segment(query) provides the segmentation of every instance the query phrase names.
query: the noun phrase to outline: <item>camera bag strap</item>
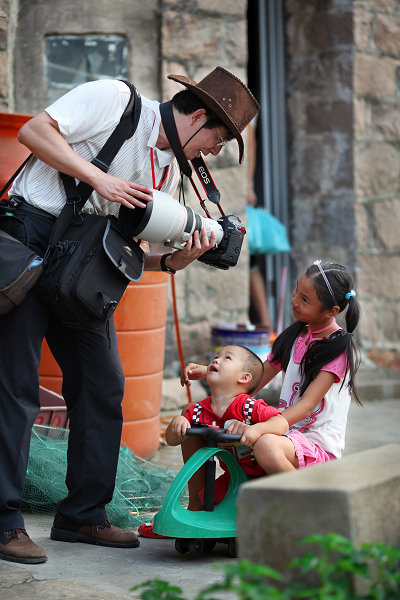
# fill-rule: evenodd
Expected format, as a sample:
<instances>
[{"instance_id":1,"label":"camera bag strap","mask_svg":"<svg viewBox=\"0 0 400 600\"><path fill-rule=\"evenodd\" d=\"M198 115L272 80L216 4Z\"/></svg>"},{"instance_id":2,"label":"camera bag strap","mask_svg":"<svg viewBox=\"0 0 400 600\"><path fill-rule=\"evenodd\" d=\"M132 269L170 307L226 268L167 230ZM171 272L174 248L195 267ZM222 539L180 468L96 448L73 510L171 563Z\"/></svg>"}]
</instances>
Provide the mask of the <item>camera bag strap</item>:
<instances>
[{"instance_id":1,"label":"camera bag strap","mask_svg":"<svg viewBox=\"0 0 400 600\"><path fill-rule=\"evenodd\" d=\"M131 89L131 97L126 109L117 126L95 158L90 161L104 172L107 172L112 161L126 140L130 138L136 131L140 116L141 110L141 98L134 85L127 81L123 81ZM93 187L84 182L80 182L77 186L73 177L59 171L63 183L67 198L66 203L56 221L51 234L48 251L54 248L70 224L82 208L93 191Z\"/></svg>"}]
</instances>

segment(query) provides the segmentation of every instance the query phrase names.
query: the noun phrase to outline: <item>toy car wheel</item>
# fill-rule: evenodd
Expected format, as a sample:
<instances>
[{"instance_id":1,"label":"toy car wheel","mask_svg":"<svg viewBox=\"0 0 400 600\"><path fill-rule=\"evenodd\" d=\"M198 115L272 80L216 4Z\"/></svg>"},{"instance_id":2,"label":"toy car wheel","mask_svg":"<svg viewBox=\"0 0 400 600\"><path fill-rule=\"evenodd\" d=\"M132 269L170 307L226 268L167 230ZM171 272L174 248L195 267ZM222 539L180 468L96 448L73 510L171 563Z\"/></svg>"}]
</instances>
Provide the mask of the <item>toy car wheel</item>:
<instances>
[{"instance_id":1,"label":"toy car wheel","mask_svg":"<svg viewBox=\"0 0 400 600\"><path fill-rule=\"evenodd\" d=\"M204 541L201 539L194 539L189 542L188 549L190 554L194 556L198 556L202 554L204 550Z\"/></svg>"},{"instance_id":2,"label":"toy car wheel","mask_svg":"<svg viewBox=\"0 0 400 600\"><path fill-rule=\"evenodd\" d=\"M229 538L228 543L228 550L229 554L232 558L236 558L237 557L236 544L236 538L232 537L233 538Z\"/></svg>"},{"instance_id":3,"label":"toy car wheel","mask_svg":"<svg viewBox=\"0 0 400 600\"><path fill-rule=\"evenodd\" d=\"M178 553L183 554L187 553L188 551L188 546L189 540L180 538L177 538L175 541L175 548Z\"/></svg>"},{"instance_id":4,"label":"toy car wheel","mask_svg":"<svg viewBox=\"0 0 400 600\"><path fill-rule=\"evenodd\" d=\"M204 540L204 552L211 552L214 548L216 544L216 540L211 539L208 539Z\"/></svg>"}]
</instances>

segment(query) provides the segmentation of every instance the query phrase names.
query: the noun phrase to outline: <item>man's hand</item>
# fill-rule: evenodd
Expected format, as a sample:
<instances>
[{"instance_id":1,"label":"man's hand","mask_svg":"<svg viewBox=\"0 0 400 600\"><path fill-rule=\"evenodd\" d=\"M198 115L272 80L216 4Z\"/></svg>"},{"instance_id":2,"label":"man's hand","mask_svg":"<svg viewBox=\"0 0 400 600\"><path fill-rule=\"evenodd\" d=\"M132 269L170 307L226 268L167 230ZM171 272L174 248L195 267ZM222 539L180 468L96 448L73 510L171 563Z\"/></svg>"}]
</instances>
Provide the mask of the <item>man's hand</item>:
<instances>
[{"instance_id":1,"label":"man's hand","mask_svg":"<svg viewBox=\"0 0 400 600\"><path fill-rule=\"evenodd\" d=\"M184 384L190 388L191 382L190 380L200 380L206 377L207 371L207 366L193 363L189 363L184 369L181 375L180 381L183 388Z\"/></svg>"},{"instance_id":2,"label":"man's hand","mask_svg":"<svg viewBox=\"0 0 400 600\"><path fill-rule=\"evenodd\" d=\"M112 202L116 202L129 208L134 209L135 206L142 208L146 208L146 203L153 200L151 188L100 172L103 173L94 179L92 184L97 193L104 198Z\"/></svg>"},{"instance_id":3,"label":"man's hand","mask_svg":"<svg viewBox=\"0 0 400 600\"><path fill-rule=\"evenodd\" d=\"M202 227L201 232L201 236L197 230L191 236L183 249L175 252L168 259L167 266L175 270L180 270L184 268L203 254L214 247L216 242L216 235L214 231L212 233L209 241L206 229Z\"/></svg>"}]
</instances>

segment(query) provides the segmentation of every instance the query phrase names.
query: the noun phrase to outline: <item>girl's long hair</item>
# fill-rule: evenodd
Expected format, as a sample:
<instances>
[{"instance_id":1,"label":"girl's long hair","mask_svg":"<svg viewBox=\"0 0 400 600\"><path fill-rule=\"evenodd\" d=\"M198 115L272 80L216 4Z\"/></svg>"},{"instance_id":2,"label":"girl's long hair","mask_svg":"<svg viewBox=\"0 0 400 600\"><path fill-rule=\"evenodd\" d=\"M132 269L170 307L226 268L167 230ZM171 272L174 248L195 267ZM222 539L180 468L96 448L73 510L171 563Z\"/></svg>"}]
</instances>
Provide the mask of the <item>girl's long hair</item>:
<instances>
[{"instance_id":1,"label":"girl's long hair","mask_svg":"<svg viewBox=\"0 0 400 600\"><path fill-rule=\"evenodd\" d=\"M350 293L354 284L351 274L341 264L325 263L322 267L329 282L339 307L339 313L347 309L345 316L346 330L338 330L326 338L318 339L309 344L300 365L302 380L300 392L301 396L323 367L337 358L345 351L347 356L346 372L349 371L349 379L348 386L357 403L362 405L357 393L355 378L360 362L360 352L354 340L353 333L357 326L361 315L361 308L356 298L352 295L346 300L346 294ZM282 332L276 339L272 347L273 356L282 363L282 370L286 371L290 358L293 345L306 326L304 322L296 321ZM329 310L335 305L329 290L317 265L312 265L306 271L306 276L311 279L318 298L322 305L322 310Z\"/></svg>"}]
</instances>

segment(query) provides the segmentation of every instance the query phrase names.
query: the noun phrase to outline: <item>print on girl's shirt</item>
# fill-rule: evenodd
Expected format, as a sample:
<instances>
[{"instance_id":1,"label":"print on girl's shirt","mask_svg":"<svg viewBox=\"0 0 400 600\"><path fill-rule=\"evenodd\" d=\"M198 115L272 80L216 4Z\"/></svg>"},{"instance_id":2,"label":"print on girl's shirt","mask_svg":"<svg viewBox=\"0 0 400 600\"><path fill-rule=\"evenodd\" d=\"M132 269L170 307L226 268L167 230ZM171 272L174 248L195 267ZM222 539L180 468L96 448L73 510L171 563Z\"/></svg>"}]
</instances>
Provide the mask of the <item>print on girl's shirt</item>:
<instances>
[{"instance_id":1,"label":"print on girl's shirt","mask_svg":"<svg viewBox=\"0 0 400 600\"><path fill-rule=\"evenodd\" d=\"M290 426L289 430L296 430L302 433L307 433L308 429L317 421L318 415L322 413L324 409L325 403L324 397L321 401L310 415L300 421L295 425ZM292 393L288 404L284 399L280 399L279 404L279 408L284 411L288 407L293 405L298 399L298 396L300 391L301 383L299 382L295 382L292 387Z\"/></svg>"},{"instance_id":2,"label":"print on girl's shirt","mask_svg":"<svg viewBox=\"0 0 400 600\"><path fill-rule=\"evenodd\" d=\"M300 390L301 385L300 382L295 382L292 387L292 393L288 404L286 400L280 399L279 402L279 408L284 410L285 409L292 405L295 401L295 399L298 394Z\"/></svg>"}]
</instances>

